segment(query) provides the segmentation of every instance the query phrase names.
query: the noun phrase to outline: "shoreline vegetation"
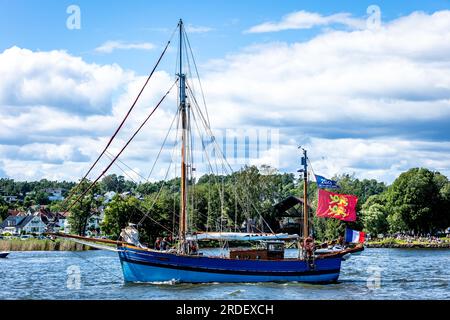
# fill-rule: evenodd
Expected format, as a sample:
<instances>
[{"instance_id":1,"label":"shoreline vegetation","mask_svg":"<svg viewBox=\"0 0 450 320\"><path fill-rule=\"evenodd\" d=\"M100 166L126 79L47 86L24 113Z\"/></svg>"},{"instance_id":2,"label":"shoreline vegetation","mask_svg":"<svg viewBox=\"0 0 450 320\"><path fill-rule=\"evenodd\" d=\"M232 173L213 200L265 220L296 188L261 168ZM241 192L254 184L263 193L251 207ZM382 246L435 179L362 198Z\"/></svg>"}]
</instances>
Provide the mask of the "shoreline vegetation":
<instances>
[{"instance_id":1,"label":"shoreline vegetation","mask_svg":"<svg viewBox=\"0 0 450 320\"><path fill-rule=\"evenodd\" d=\"M176 222L176 216L180 211L180 183L179 178L154 182L134 182L112 173L94 185L90 180L84 180L80 184L43 180L37 182L15 181L11 179L0 178L0 218L3 233L11 229L10 223L16 223L19 214L23 217L29 215L39 216L47 231L61 231L78 235L105 236L117 239L122 229L131 223L139 225L140 239L142 243L154 244L158 237L170 237L179 227ZM346 222L336 219L323 219L315 214L318 201L318 185L312 180L308 186L308 195L313 236L318 243L337 238L344 233L346 228L364 231L372 242L368 246L407 247L414 245L434 248L433 238L450 235L450 181L444 174L424 168L413 168L400 174L390 186L371 178L361 180L350 174L342 174L331 178L339 185L339 193L358 196L356 221ZM245 166L240 170L227 175L206 174L192 181L190 186L189 231L269 231L295 234L302 228L302 201L287 209L281 204L292 198L303 194L303 181L290 173L283 173L269 166ZM51 200L50 192L58 194L66 200ZM393 238L407 242L389 242L386 238ZM15 234L22 234L25 230L16 227ZM41 209L47 210L50 214L41 213ZM16 247L27 246L24 242Z\"/></svg>"},{"instance_id":2,"label":"shoreline vegetation","mask_svg":"<svg viewBox=\"0 0 450 320\"><path fill-rule=\"evenodd\" d=\"M365 242L364 246L367 248L445 248L450 249L450 238L441 238L440 242L435 241L431 241L425 240L426 241L415 240L411 241L395 239L396 238L387 238L379 240L373 240Z\"/></svg>"},{"instance_id":3,"label":"shoreline vegetation","mask_svg":"<svg viewBox=\"0 0 450 320\"><path fill-rule=\"evenodd\" d=\"M61 239L52 240L48 239L43 240L37 239L24 240L16 239L11 239L9 240L0 240L0 251L79 251L92 250L93 248L82 244L67 240Z\"/></svg>"}]
</instances>

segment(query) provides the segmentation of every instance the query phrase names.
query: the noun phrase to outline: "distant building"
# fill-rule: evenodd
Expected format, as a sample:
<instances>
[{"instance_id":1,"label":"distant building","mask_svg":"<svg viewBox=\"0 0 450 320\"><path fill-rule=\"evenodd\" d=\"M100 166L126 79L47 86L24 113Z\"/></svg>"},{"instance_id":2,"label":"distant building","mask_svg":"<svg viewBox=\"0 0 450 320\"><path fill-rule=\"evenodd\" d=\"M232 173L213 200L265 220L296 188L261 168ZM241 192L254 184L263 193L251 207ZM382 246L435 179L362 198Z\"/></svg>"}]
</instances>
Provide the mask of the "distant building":
<instances>
[{"instance_id":1,"label":"distant building","mask_svg":"<svg viewBox=\"0 0 450 320\"><path fill-rule=\"evenodd\" d=\"M47 231L50 232L57 232L61 231L62 227L62 223L64 223L65 217L61 213L57 212L52 212L48 209L45 207L41 207L37 213L36 214L40 216L42 220L46 225Z\"/></svg>"},{"instance_id":2,"label":"distant building","mask_svg":"<svg viewBox=\"0 0 450 320\"><path fill-rule=\"evenodd\" d=\"M70 233L70 226L68 218L69 214L69 212L59 212L59 232L66 233Z\"/></svg>"},{"instance_id":3,"label":"distant building","mask_svg":"<svg viewBox=\"0 0 450 320\"><path fill-rule=\"evenodd\" d=\"M14 195L10 195L6 196L3 196L4 201L8 203L14 203L19 201L19 197Z\"/></svg>"},{"instance_id":4,"label":"distant building","mask_svg":"<svg viewBox=\"0 0 450 320\"><path fill-rule=\"evenodd\" d=\"M103 207L100 207L97 211L93 212L88 219L86 227L86 236L95 236L100 234L101 232L100 228L104 218ZM67 233L67 234L71 232L71 228L70 223L68 218L71 213L65 212L58 212L58 218L59 232Z\"/></svg>"},{"instance_id":5,"label":"distant building","mask_svg":"<svg viewBox=\"0 0 450 320\"><path fill-rule=\"evenodd\" d=\"M27 213L26 212L13 209L8 209L8 216L22 216L22 217L27 215Z\"/></svg>"},{"instance_id":6,"label":"distant building","mask_svg":"<svg viewBox=\"0 0 450 320\"><path fill-rule=\"evenodd\" d=\"M104 203L109 203L116 194L117 193L113 191L109 191L104 194Z\"/></svg>"},{"instance_id":7,"label":"distant building","mask_svg":"<svg viewBox=\"0 0 450 320\"><path fill-rule=\"evenodd\" d=\"M104 218L103 207L100 207L98 211L93 212L91 216L89 217L86 229L86 235L90 236L99 235L101 232L100 227L102 222Z\"/></svg>"},{"instance_id":8,"label":"distant building","mask_svg":"<svg viewBox=\"0 0 450 320\"><path fill-rule=\"evenodd\" d=\"M41 234L45 232L46 232L47 226L47 225L42 219L39 215L34 215L30 216L26 216L22 222L17 225L16 230L17 234L26 233L30 233Z\"/></svg>"},{"instance_id":9,"label":"distant building","mask_svg":"<svg viewBox=\"0 0 450 320\"><path fill-rule=\"evenodd\" d=\"M28 233L41 234L45 232L58 232L61 228L61 220L64 222L65 217L58 213L52 213L44 206L36 210L30 209L27 213L16 210L9 210L9 216L4 220L0 226L0 233L8 233L16 235L24 233Z\"/></svg>"},{"instance_id":10,"label":"distant building","mask_svg":"<svg viewBox=\"0 0 450 320\"><path fill-rule=\"evenodd\" d=\"M10 216L5 219L0 226L2 233L8 233L12 234L17 235L24 233L30 233L41 234L46 231L47 225L44 223L39 215L31 214L32 215L20 216Z\"/></svg>"},{"instance_id":11,"label":"distant building","mask_svg":"<svg viewBox=\"0 0 450 320\"><path fill-rule=\"evenodd\" d=\"M3 234L8 233L12 234L16 234L16 227L18 224L24 217L10 215L0 224L0 228Z\"/></svg>"},{"instance_id":12,"label":"distant building","mask_svg":"<svg viewBox=\"0 0 450 320\"><path fill-rule=\"evenodd\" d=\"M48 199L48 200L53 201L60 201L64 200L64 198L62 194L64 191L63 189L59 188L49 188L44 190L45 193L49 194Z\"/></svg>"}]
</instances>

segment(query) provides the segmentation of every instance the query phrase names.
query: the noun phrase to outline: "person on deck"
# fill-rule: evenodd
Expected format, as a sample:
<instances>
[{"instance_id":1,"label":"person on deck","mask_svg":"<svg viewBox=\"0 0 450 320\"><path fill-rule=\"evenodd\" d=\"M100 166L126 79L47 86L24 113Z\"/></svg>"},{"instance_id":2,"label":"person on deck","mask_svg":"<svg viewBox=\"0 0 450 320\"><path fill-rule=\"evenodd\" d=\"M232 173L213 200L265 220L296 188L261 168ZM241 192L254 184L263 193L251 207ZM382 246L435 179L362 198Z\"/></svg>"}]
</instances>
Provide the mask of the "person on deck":
<instances>
[{"instance_id":1,"label":"person on deck","mask_svg":"<svg viewBox=\"0 0 450 320\"><path fill-rule=\"evenodd\" d=\"M166 237L164 237L161 242L160 245L160 250L167 250L168 248L168 242Z\"/></svg>"},{"instance_id":2,"label":"person on deck","mask_svg":"<svg viewBox=\"0 0 450 320\"><path fill-rule=\"evenodd\" d=\"M193 241L189 241L189 252L192 254L196 254L198 250L196 243Z\"/></svg>"},{"instance_id":3,"label":"person on deck","mask_svg":"<svg viewBox=\"0 0 450 320\"><path fill-rule=\"evenodd\" d=\"M303 247L306 252L306 256L309 258L313 257L314 249L314 239L310 236L304 240L304 242Z\"/></svg>"},{"instance_id":4,"label":"person on deck","mask_svg":"<svg viewBox=\"0 0 450 320\"><path fill-rule=\"evenodd\" d=\"M161 248L161 239L162 238L158 237L157 238L154 245L154 249L156 250L160 250Z\"/></svg>"}]
</instances>

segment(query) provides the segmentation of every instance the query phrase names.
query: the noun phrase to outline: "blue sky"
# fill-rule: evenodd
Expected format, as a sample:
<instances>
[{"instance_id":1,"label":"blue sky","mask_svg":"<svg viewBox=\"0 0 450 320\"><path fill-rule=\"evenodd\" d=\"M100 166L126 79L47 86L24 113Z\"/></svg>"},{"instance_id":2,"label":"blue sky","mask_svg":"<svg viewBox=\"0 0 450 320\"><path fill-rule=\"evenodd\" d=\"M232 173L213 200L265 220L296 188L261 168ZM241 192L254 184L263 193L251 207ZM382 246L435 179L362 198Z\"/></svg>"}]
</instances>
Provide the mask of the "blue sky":
<instances>
[{"instance_id":1,"label":"blue sky","mask_svg":"<svg viewBox=\"0 0 450 320\"><path fill-rule=\"evenodd\" d=\"M347 11L356 17L367 17L366 9L369 5L376 4L382 8L382 20L391 20L418 10L429 13L449 8L449 0L415 1L347 1L271 1L257 0L235 1L208 1L204 0L194 1L152 1L138 0L130 2L118 1L59 1L45 0L37 2L28 0L19 0L15 1L1 0L0 5L0 28L4 31L0 40L0 48L5 49L15 45L35 50L46 50L63 49L75 55L83 57L86 61L100 63L118 63L125 68L129 68L145 74L160 51L146 52L115 52L109 55L95 54L93 49L105 42L112 39L135 42L150 42L160 47L166 43L168 36L176 25L179 18L183 18L186 24L211 28L211 32L190 35L197 51L197 59L203 61L213 58L221 58L228 53L232 53L250 44L277 41L302 41L315 35L321 29L291 30L269 34L243 34L243 31L254 25L268 21L279 20L283 15L300 10L319 13L326 15ZM81 8L82 26L80 30L70 30L65 27L67 17L66 8L73 3Z\"/></svg>"},{"instance_id":2,"label":"blue sky","mask_svg":"<svg viewBox=\"0 0 450 320\"><path fill-rule=\"evenodd\" d=\"M180 17L184 19L199 67L214 127L223 131L249 129L279 132L278 150L274 153L268 152L251 163L260 164L276 159L273 165L286 172L295 172L297 160L294 151L298 143L309 147L315 173L330 176L347 172L362 178L375 178L391 183L400 172L416 166L424 166L450 174L450 78L450 44L449 1L200 1L0 1L0 71L3 75L0 85L0 106L3 116L0 132L0 175L21 180L33 180L42 178L75 180L80 178L129 106L144 77L153 66ZM174 77L176 49L171 49L163 61L152 85L116 146L116 151L148 107L160 97ZM150 128L136 144L137 150L147 151L147 156L131 151L120 158L136 171L144 173L159 144L146 141L145 134L161 137L165 125L171 120L173 96L164 107L154 131ZM77 5L81 11L81 30L69 30L66 26L69 5ZM377 5L381 13L381 28L369 30L366 24L369 5Z\"/></svg>"}]
</instances>

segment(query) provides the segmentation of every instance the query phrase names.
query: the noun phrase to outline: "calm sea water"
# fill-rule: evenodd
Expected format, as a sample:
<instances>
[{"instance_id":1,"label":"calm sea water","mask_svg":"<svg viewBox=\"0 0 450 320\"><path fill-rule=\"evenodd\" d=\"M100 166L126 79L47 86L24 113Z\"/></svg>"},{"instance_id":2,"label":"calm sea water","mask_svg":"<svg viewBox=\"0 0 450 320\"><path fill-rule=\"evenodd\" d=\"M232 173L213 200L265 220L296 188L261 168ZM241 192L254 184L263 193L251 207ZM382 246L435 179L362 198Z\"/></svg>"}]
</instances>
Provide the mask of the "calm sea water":
<instances>
[{"instance_id":1,"label":"calm sea water","mask_svg":"<svg viewBox=\"0 0 450 320\"><path fill-rule=\"evenodd\" d=\"M343 262L339 282L335 284L315 285L298 283L232 284L178 284L170 283L148 284L124 284L119 260L116 253L103 251L73 252L12 252L7 259L0 259L0 299L187 299L348 299L450 299L450 249L367 249L361 254ZM68 273L78 269L80 273L79 290L76 282L68 281ZM296 250L288 250L288 255L295 256Z\"/></svg>"}]
</instances>

